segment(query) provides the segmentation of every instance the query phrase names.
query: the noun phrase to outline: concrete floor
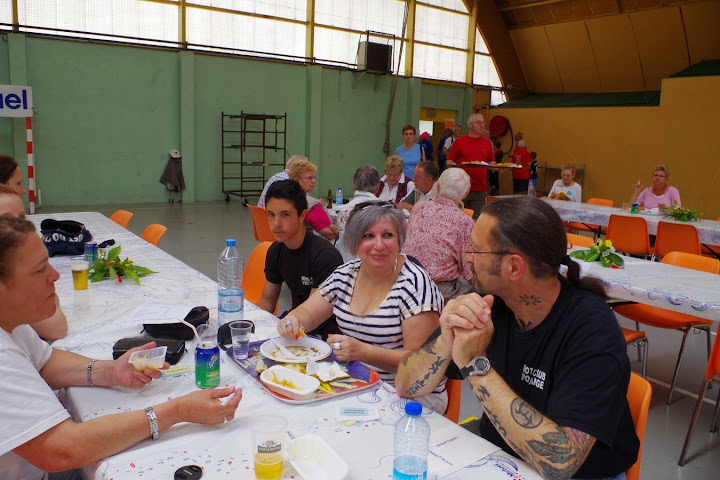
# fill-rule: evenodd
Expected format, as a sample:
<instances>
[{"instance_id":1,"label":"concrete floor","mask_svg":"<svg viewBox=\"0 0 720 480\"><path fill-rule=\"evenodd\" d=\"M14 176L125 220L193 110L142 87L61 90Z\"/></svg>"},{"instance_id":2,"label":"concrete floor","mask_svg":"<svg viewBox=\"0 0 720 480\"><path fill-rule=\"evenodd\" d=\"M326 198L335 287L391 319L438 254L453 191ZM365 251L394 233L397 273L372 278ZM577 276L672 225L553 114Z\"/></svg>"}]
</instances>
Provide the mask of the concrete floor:
<instances>
[{"instance_id":1,"label":"concrete floor","mask_svg":"<svg viewBox=\"0 0 720 480\"><path fill-rule=\"evenodd\" d=\"M708 431L718 389L717 385L710 390L701 412L688 454L688 463L681 468L677 464L707 360L704 334L689 334L678 384L672 405L665 404L681 336L679 332L648 328L644 328L650 340L650 355L648 365L648 376L653 388L653 392L645 438L641 475L642 480L655 480L716 479L720 477L720 436ZM256 244L249 211L242 206L238 198L233 197L230 203L218 202L104 205L38 208L38 213L77 211L98 211L108 216L114 211L121 208L135 213L128 228L139 236L148 224L158 223L168 226L168 231L160 244L161 248L212 279L216 279L216 259L223 247L225 238L235 238L241 253L246 259ZM464 385L460 419L481 415L481 408L468 387ZM634 372L640 372L640 367L634 349L629 347ZM289 295L283 294L279 311L285 311L289 305ZM620 318L621 325L634 329L634 323Z\"/></svg>"}]
</instances>

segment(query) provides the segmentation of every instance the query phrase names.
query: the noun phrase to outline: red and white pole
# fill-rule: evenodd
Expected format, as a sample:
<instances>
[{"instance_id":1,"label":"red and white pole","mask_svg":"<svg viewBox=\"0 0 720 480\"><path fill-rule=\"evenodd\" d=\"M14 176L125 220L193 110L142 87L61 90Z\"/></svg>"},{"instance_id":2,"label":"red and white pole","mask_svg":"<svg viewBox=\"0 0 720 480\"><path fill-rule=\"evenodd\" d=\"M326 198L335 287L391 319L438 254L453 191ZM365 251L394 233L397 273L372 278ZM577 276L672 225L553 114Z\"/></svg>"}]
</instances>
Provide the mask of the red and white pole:
<instances>
[{"instance_id":1,"label":"red and white pole","mask_svg":"<svg viewBox=\"0 0 720 480\"><path fill-rule=\"evenodd\" d=\"M26 117L26 134L27 156L28 182L28 188L29 196L28 200L29 204L29 214L35 214L35 192L36 190L34 174L34 159L33 146L32 123L32 117Z\"/></svg>"}]
</instances>

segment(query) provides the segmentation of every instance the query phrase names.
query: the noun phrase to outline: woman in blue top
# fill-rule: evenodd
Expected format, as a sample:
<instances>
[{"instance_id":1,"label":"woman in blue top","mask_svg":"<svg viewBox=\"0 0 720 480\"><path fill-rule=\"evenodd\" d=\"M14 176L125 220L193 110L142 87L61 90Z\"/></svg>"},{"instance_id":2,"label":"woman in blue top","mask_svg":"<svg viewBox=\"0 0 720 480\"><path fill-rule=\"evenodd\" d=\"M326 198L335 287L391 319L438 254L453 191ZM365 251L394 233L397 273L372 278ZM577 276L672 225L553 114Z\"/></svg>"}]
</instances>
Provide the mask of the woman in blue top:
<instances>
[{"instance_id":1,"label":"woman in blue top","mask_svg":"<svg viewBox=\"0 0 720 480\"><path fill-rule=\"evenodd\" d=\"M423 150L420 145L415 143L416 129L412 125L408 124L402 127L402 133L405 143L396 149L396 154L403 159L403 173L408 180L412 180L414 174L414 170L417 164L421 161L425 161L425 155Z\"/></svg>"}]
</instances>

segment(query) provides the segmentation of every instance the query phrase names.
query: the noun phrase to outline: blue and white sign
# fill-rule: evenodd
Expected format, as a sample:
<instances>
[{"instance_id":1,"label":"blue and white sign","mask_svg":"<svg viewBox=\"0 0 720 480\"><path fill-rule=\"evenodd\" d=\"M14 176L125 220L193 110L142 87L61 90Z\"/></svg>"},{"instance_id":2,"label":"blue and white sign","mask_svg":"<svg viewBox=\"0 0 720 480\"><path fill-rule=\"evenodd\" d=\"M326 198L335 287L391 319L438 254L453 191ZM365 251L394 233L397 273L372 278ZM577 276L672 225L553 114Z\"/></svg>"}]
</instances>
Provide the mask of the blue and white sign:
<instances>
[{"instance_id":1,"label":"blue and white sign","mask_svg":"<svg viewBox=\"0 0 720 480\"><path fill-rule=\"evenodd\" d=\"M7 85L0 85L0 117L32 117L33 113L32 88L27 86Z\"/></svg>"}]
</instances>

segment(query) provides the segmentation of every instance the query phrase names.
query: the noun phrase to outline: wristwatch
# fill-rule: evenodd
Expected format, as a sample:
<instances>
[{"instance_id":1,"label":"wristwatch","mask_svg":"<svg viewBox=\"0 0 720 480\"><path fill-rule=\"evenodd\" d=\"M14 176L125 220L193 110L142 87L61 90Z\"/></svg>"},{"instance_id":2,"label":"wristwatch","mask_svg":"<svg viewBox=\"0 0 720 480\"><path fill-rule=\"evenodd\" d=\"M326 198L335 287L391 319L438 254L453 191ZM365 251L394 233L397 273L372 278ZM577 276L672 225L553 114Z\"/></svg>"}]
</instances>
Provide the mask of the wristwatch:
<instances>
[{"instance_id":1,"label":"wristwatch","mask_svg":"<svg viewBox=\"0 0 720 480\"><path fill-rule=\"evenodd\" d=\"M491 366L489 361L487 357L483 356L476 356L471 359L468 365L460 369L460 373L463 379L466 379L468 376L475 375L485 376L490 370Z\"/></svg>"}]
</instances>

